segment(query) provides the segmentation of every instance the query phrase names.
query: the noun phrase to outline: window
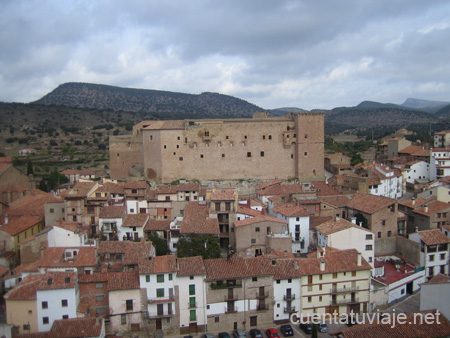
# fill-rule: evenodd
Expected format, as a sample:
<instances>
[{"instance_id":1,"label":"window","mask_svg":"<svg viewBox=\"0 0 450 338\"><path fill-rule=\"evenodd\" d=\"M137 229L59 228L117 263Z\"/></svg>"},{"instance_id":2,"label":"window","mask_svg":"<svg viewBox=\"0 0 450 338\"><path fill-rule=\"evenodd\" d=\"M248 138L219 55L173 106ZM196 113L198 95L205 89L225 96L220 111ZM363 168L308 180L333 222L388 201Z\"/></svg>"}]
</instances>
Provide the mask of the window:
<instances>
[{"instance_id":1,"label":"window","mask_svg":"<svg viewBox=\"0 0 450 338\"><path fill-rule=\"evenodd\" d=\"M169 273L169 281L173 280L173 276L172 273Z\"/></svg>"},{"instance_id":2,"label":"window","mask_svg":"<svg viewBox=\"0 0 450 338\"><path fill-rule=\"evenodd\" d=\"M356 277L356 271L352 271L352 277Z\"/></svg>"},{"instance_id":3,"label":"window","mask_svg":"<svg viewBox=\"0 0 450 338\"><path fill-rule=\"evenodd\" d=\"M54 209L52 208L50 208L49 212L52 213L54 213Z\"/></svg>"},{"instance_id":4,"label":"window","mask_svg":"<svg viewBox=\"0 0 450 338\"><path fill-rule=\"evenodd\" d=\"M42 305L42 309L48 309L48 302L47 301L43 301L41 305Z\"/></svg>"},{"instance_id":5,"label":"window","mask_svg":"<svg viewBox=\"0 0 450 338\"><path fill-rule=\"evenodd\" d=\"M261 157L264 157L264 151L261 151L260 154Z\"/></svg>"},{"instance_id":6,"label":"window","mask_svg":"<svg viewBox=\"0 0 450 338\"><path fill-rule=\"evenodd\" d=\"M306 152L304 152L304 156L307 156L309 154Z\"/></svg>"},{"instance_id":7,"label":"window","mask_svg":"<svg viewBox=\"0 0 450 338\"><path fill-rule=\"evenodd\" d=\"M429 260L430 262L434 261L434 256L436 255L433 254L431 255L429 255Z\"/></svg>"},{"instance_id":8,"label":"window","mask_svg":"<svg viewBox=\"0 0 450 338\"><path fill-rule=\"evenodd\" d=\"M146 281L147 283L150 282L150 275L146 275Z\"/></svg>"},{"instance_id":9,"label":"window","mask_svg":"<svg viewBox=\"0 0 450 338\"><path fill-rule=\"evenodd\" d=\"M209 131L205 131L204 136L205 134L205 138L206 137L210 136Z\"/></svg>"},{"instance_id":10,"label":"window","mask_svg":"<svg viewBox=\"0 0 450 338\"><path fill-rule=\"evenodd\" d=\"M183 161L183 157L179 157L179 161Z\"/></svg>"},{"instance_id":11,"label":"window","mask_svg":"<svg viewBox=\"0 0 450 338\"><path fill-rule=\"evenodd\" d=\"M121 314L121 324L123 325L127 323L126 318L126 314Z\"/></svg>"},{"instance_id":12,"label":"window","mask_svg":"<svg viewBox=\"0 0 450 338\"><path fill-rule=\"evenodd\" d=\"M103 302L104 300L104 296L103 295L100 295L96 296L96 301L99 302Z\"/></svg>"},{"instance_id":13,"label":"window","mask_svg":"<svg viewBox=\"0 0 450 338\"><path fill-rule=\"evenodd\" d=\"M157 283L163 283L164 281L164 274L158 274L157 277Z\"/></svg>"},{"instance_id":14,"label":"window","mask_svg":"<svg viewBox=\"0 0 450 338\"><path fill-rule=\"evenodd\" d=\"M204 158L204 155L202 154L201 153L200 158Z\"/></svg>"},{"instance_id":15,"label":"window","mask_svg":"<svg viewBox=\"0 0 450 338\"><path fill-rule=\"evenodd\" d=\"M292 279L288 279L288 283L292 283Z\"/></svg>"},{"instance_id":16,"label":"window","mask_svg":"<svg viewBox=\"0 0 450 338\"><path fill-rule=\"evenodd\" d=\"M264 134L262 137L262 138L264 141L266 137L265 136Z\"/></svg>"},{"instance_id":17,"label":"window","mask_svg":"<svg viewBox=\"0 0 450 338\"><path fill-rule=\"evenodd\" d=\"M441 260L445 260L445 253L441 253L443 254L440 254L440 258Z\"/></svg>"},{"instance_id":18,"label":"window","mask_svg":"<svg viewBox=\"0 0 450 338\"><path fill-rule=\"evenodd\" d=\"M247 152L247 158L250 158L252 156L251 153L252 152Z\"/></svg>"},{"instance_id":19,"label":"window","mask_svg":"<svg viewBox=\"0 0 450 338\"><path fill-rule=\"evenodd\" d=\"M271 134L270 136L269 134L268 139L271 140L272 138Z\"/></svg>"},{"instance_id":20,"label":"window","mask_svg":"<svg viewBox=\"0 0 450 338\"><path fill-rule=\"evenodd\" d=\"M322 286L323 288L322 284L319 284L319 290L322 290Z\"/></svg>"},{"instance_id":21,"label":"window","mask_svg":"<svg viewBox=\"0 0 450 338\"><path fill-rule=\"evenodd\" d=\"M308 297L308 303L311 303L312 301L312 297Z\"/></svg>"},{"instance_id":22,"label":"window","mask_svg":"<svg viewBox=\"0 0 450 338\"><path fill-rule=\"evenodd\" d=\"M365 250L372 250L372 245L366 245L365 248Z\"/></svg>"},{"instance_id":23,"label":"window","mask_svg":"<svg viewBox=\"0 0 450 338\"><path fill-rule=\"evenodd\" d=\"M131 298L130 300L126 300L126 310L128 311L132 311L133 309L133 301Z\"/></svg>"},{"instance_id":24,"label":"window","mask_svg":"<svg viewBox=\"0 0 450 338\"><path fill-rule=\"evenodd\" d=\"M372 240L372 234L367 234L366 236L366 240Z\"/></svg>"},{"instance_id":25,"label":"window","mask_svg":"<svg viewBox=\"0 0 450 338\"><path fill-rule=\"evenodd\" d=\"M23 326L23 330L26 331L30 331L30 325L28 324L24 324Z\"/></svg>"},{"instance_id":26,"label":"window","mask_svg":"<svg viewBox=\"0 0 450 338\"><path fill-rule=\"evenodd\" d=\"M194 280L194 276L190 276L190 280Z\"/></svg>"},{"instance_id":27,"label":"window","mask_svg":"<svg viewBox=\"0 0 450 338\"><path fill-rule=\"evenodd\" d=\"M196 297L190 297L189 300L189 306L192 307L196 307Z\"/></svg>"},{"instance_id":28,"label":"window","mask_svg":"<svg viewBox=\"0 0 450 338\"><path fill-rule=\"evenodd\" d=\"M280 280L276 280L276 284L280 284Z\"/></svg>"},{"instance_id":29,"label":"window","mask_svg":"<svg viewBox=\"0 0 450 338\"><path fill-rule=\"evenodd\" d=\"M337 273L333 273L333 277L334 279L338 277L338 274Z\"/></svg>"},{"instance_id":30,"label":"window","mask_svg":"<svg viewBox=\"0 0 450 338\"><path fill-rule=\"evenodd\" d=\"M190 321L196 321L196 310L190 310Z\"/></svg>"},{"instance_id":31,"label":"window","mask_svg":"<svg viewBox=\"0 0 450 338\"><path fill-rule=\"evenodd\" d=\"M158 298L163 297L164 297L164 288L158 288L160 289L156 289L156 294Z\"/></svg>"},{"instance_id":32,"label":"window","mask_svg":"<svg viewBox=\"0 0 450 338\"><path fill-rule=\"evenodd\" d=\"M251 243L254 244L256 243L256 239L251 239Z\"/></svg>"},{"instance_id":33,"label":"window","mask_svg":"<svg viewBox=\"0 0 450 338\"><path fill-rule=\"evenodd\" d=\"M226 157L225 156L225 154L222 154L222 158Z\"/></svg>"},{"instance_id":34,"label":"window","mask_svg":"<svg viewBox=\"0 0 450 338\"><path fill-rule=\"evenodd\" d=\"M195 284L191 284L190 286L189 284L189 295L195 295Z\"/></svg>"},{"instance_id":35,"label":"window","mask_svg":"<svg viewBox=\"0 0 450 338\"><path fill-rule=\"evenodd\" d=\"M378 232L377 237L380 238L381 238L381 232Z\"/></svg>"},{"instance_id":36,"label":"window","mask_svg":"<svg viewBox=\"0 0 450 338\"><path fill-rule=\"evenodd\" d=\"M255 230L255 232L260 232L260 227L256 227Z\"/></svg>"},{"instance_id":37,"label":"window","mask_svg":"<svg viewBox=\"0 0 450 338\"><path fill-rule=\"evenodd\" d=\"M384 225L382 226L386 225L386 221L384 220L382 220L381 223L381 225Z\"/></svg>"},{"instance_id":38,"label":"window","mask_svg":"<svg viewBox=\"0 0 450 338\"><path fill-rule=\"evenodd\" d=\"M258 278L256 277L252 277L252 281L255 282L257 282Z\"/></svg>"},{"instance_id":39,"label":"window","mask_svg":"<svg viewBox=\"0 0 450 338\"><path fill-rule=\"evenodd\" d=\"M387 233L387 237L391 237L392 233L393 232L389 231Z\"/></svg>"},{"instance_id":40,"label":"window","mask_svg":"<svg viewBox=\"0 0 450 338\"><path fill-rule=\"evenodd\" d=\"M67 299L63 299L62 301L61 299L61 306L63 307L67 307L68 305L68 300Z\"/></svg>"},{"instance_id":41,"label":"window","mask_svg":"<svg viewBox=\"0 0 450 338\"><path fill-rule=\"evenodd\" d=\"M321 303L322 299L322 296L319 296L319 300Z\"/></svg>"},{"instance_id":42,"label":"window","mask_svg":"<svg viewBox=\"0 0 450 338\"><path fill-rule=\"evenodd\" d=\"M32 314L32 310L28 310L28 314Z\"/></svg>"},{"instance_id":43,"label":"window","mask_svg":"<svg viewBox=\"0 0 450 338\"><path fill-rule=\"evenodd\" d=\"M69 319L69 316L68 315L64 315L63 314L62 319ZM97 311L97 313L98 313L98 312Z\"/></svg>"},{"instance_id":44,"label":"window","mask_svg":"<svg viewBox=\"0 0 450 338\"><path fill-rule=\"evenodd\" d=\"M49 324L49 317L43 317L43 324Z\"/></svg>"}]
</instances>

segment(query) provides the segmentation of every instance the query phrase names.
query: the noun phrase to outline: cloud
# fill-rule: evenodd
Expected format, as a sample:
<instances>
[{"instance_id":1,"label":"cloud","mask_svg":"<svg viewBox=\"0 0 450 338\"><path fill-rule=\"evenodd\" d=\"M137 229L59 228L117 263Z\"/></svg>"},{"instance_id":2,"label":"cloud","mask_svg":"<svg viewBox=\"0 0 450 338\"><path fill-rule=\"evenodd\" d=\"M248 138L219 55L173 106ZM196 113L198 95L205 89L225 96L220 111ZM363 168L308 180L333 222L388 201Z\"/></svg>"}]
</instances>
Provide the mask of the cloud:
<instances>
[{"instance_id":1,"label":"cloud","mask_svg":"<svg viewBox=\"0 0 450 338\"><path fill-rule=\"evenodd\" d=\"M38 99L62 83L74 81L100 83L119 86L197 93L211 91L236 96L266 108L296 106L308 109L353 105L365 100L400 103L408 97L442 100L450 100L450 66L448 62L450 30L450 4L446 1L371 1L367 0L317 1L282 1L260 0L214 2L205 0L179 1L97 1L93 0L67 1L48 1L3 0L0 4L0 46L0 100L26 102Z\"/></svg>"}]
</instances>

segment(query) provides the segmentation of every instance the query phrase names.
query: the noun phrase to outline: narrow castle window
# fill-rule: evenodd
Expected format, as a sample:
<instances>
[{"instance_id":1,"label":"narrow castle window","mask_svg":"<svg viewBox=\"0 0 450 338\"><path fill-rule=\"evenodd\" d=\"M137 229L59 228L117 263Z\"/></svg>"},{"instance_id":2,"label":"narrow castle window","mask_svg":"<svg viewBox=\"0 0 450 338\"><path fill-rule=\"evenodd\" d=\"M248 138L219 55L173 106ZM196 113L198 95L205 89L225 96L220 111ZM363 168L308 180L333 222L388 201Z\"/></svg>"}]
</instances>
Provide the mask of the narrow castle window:
<instances>
[{"instance_id":1,"label":"narrow castle window","mask_svg":"<svg viewBox=\"0 0 450 338\"><path fill-rule=\"evenodd\" d=\"M226 157L225 156L225 154L222 154L222 158Z\"/></svg>"},{"instance_id":2,"label":"narrow castle window","mask_svg":"<svg viewBox=\"0 0 450 338\"><path fill-rule=\"evenodd\" d=\"M270 136L269 134L268 139L271 140L272 138L271 134Z\"/></svg>"},{"instance_id":3,"label":"narrow castle window","mask_svg":"<svg viewBox=\"0 0 450 338\"><path fill-rule=\"evenodd\" d=\"M204 158L204 155L202 154L201 153L200 158Z\"/></svg>"},{"instance_id":4,"label":"narrow castle window","mask_svg":"<svg viewBox=\"0 0 450 338\"><path fill-rule=\"evenodd\" d=\"M307 156L309 154L306 152L304 152L304 156Z\"/></svg>"},{"instance_id":5,"label":"narrow castle window","mask_svg":"<svg viewBox=\"0 0 450 338\"><path fill-rule=\"evenodd\" d=\"M183 157L179 157L179 161L183 161Z\"/></svg>"},{"instance_id":6,"label":"narrow castle window","mask_svg":"<svg viewBox=\"0 0 450 338\"><path fill-rule=\"evenodd\" d=\"M251 156L251 152L247 152L247 157L250 158Z\"/></svg>"},{"instance_id":7,"label":"narrow castle window","mask_svg":"<svg viewBox=\"0 0 450 338\"><path fill-rule=\"evenodd\" d=\"M264 136L263 134L262 139L265 140L265 135Z\"/></svg>"},{"instance_id":8,"label":"narrow castle window","mask_svg":"<svg viewBox=\"0 0 450 338\"><path fill-rule=\"evenodd\" d=\"M164 149L167 149L167 147L168 146L164 145Z\"/></svg>"},{"instance_id":9,"label":"narrow castle window","mask_svg":"<svg viewBox=\"0 0 450 338\"><path fill-rule=\"evenodd\" d=\"M261 151L260 156L263 157L264 157L264 151Z\"/></svg>"},{"instance_id":10,"label":"narrow castle window","mask_svg":"<svg viewBox=\"0 0 450 338\"><path fill-rule=\"evenodd\" d=\"M208 137L210 136L209 131L205 131L205 135L203 136Z\"/></svg>"}]
</instances>

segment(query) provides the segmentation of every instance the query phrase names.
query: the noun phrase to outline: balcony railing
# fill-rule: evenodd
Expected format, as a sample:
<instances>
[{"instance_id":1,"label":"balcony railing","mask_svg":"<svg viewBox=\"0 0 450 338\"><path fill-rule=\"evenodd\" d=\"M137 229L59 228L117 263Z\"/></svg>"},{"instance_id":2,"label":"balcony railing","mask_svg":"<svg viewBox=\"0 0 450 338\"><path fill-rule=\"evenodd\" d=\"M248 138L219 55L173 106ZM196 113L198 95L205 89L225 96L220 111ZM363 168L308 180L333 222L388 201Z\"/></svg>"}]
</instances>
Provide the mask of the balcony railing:
<instances>
[{"instance_id":1,"label":"balcony railing","mask_svg":"<svg viewBox=\"0 0 450 338\"><path fill-rule=\"evenodd\" d=\"M256 297L254 298L261 299L269 297L269 291L264 291L266 292L257 292L256 295Z\"/></svg>"},{"instance_id":2,"label":"balcony railing","mask_svg":"<svg viewBox=\"0 0 450 338\"><path fill-rule=\"evenodd\" d=\"M258 304L257 309L259 311L268 310L269 308L269 304Z\"/></svg>"},{"instance_id":3,"label":"balcony railing","mask_svg":"<svg viewBox=\"0 0 450 338\"><path fill-rule=\"evenodd\" d=\"M355 303L359 303L359 298L351 298L349 299L345 299L333 300L331 301L331 305L342 305Z\"/></svg>"},{"instance_id":4,"label":"balcony railing","mask_svg":"<svg viewBox=\"0 0 450 338\"><path fill-rule=\"evenodd\" d=\"M233 313L238 311L238 307L235 305L231 306L225 306L225 312L228 313Z\"/></svg>"},{"instance_id":5,"label":"balcony railing","mask_svg":"<svg viewBox=\"0 0 450 338\"><path fill-rule=\"evenodd\" d=\"M284 313L291 313L296 312L296 307L294 306L290 306L292 307L284 307Z\"/></svg>"},{"instance_id":6,"label":"balcony railing","mask_svg":"<svg viewBox=\"0 0 450 338\"><path fill-rule=\"evenodd\" d=\"M234 294L230 295L228 294L224 296L224 301L234 301L238 299L239 298L238 294L232 293Z\"/></svg>"},{"instance_id":7,"label":"balcony railing","mask_svg":"<svg viewBox=\"0 0 450 338\"><path fill-rule=\"evenodd\" d=\"M287 294L283 296L283 299L287 301L291 300L295 300L295 294Z\"/></svg>"},{"instance_id":8,"label":"balcony railing","mask_svg":"<svg viewBox=\"0 0 450 338\"><path fill-rule=\"evenodd\" d=\"M331 292L332 293L342 293L358 291L359 290L359 286L354 286L350 287L339 287L341 288L332 287Z\"/></svg>"}]
</instances>

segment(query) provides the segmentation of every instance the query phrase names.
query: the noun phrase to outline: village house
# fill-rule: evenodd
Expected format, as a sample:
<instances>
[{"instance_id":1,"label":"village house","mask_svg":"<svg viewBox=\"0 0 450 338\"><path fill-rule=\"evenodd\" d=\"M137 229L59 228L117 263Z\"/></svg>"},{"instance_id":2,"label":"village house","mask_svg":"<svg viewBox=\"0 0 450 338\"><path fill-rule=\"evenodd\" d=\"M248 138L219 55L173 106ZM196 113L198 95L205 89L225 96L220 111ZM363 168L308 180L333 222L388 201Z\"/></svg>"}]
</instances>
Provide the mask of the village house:
<instances>
[{"instance_id":1,"label":"village house","mask_svg":"<svg viewBox=\"0 0 450 338\"><path fill-rule=\"evenodd\" d=\"M79 300L79 295L76 274L68 272L49 272L44 274L40 274L30 275L20 282L18 286L11 290L5 295L7 323L12 324L19 327L19 333L29 333L50 331L54 321L60 319L76 318L76 311Z\"/></svg>"},{"instance_id":2,"label":"village house","mask_svg":"<svg viewBox=\"0 0 450 338\"><path fill-rule=\"evenodd\" d=\"M220 247L228 249L229 245L234 246L236 245L236 236L233 236L233 224L236 219L236 212L238 208L238 193L236 188L215 188L213 189L208 189L206 193L206 199L209 203L210 210L209 213L210 217L214 217L218 219L220 234Z\"/></svg>"},{"instance_id":3,"label":"village house","mask_svg":"<svg viewBox=\"0 0 450 338\"><path fill-rule=\"evenodd\" d=\"M126 206L119 206L115 205L113 206L104 206L99 216L99 232L108 240L119 240L120 238L118 234L118 229L122 227L122 223L126 216Z\"/></svg>"},{"instance_id":4,"label":"village house","mask_svg":"<svg viewBox=\"0 0 450 338\"><path fill-rule=\"evenodd\" d=\"M61 174L65 176L68 179L70 183L74 183L90 181L95 179L95 173L91 170L83 170L67 169L61 172Z\"/></svg>"},{"instance_id":5,"label":"village house","mask_svg":"<svg viewBox=\"0 0 450 338\"><path fill-rule=\"evenodd\" d=\"M390 198L367 194L356 194L347 204L348 213L347 218L351 219L353 217L357 218L357 223L362 222L364 227L368 229L376 235L376 238L383 238L396 236L398 231L398 214L397 201Z\"/></svg>"},{"instance_id":6,"label":"village house","mask_svg":"<svg viewBox=\"0 0 450 338\"><path fill-rule=\"evenodd\" d=\"M320 224L314 229L317 233L317 247L331 247L342 250L349 249L356 249L369 264L374 268L375 244L375 235L371 232L363 227L357 225L344 219L338 219Z\"/></svg>"},{"instance_id":7,"label":"village house","mask_svg":"<svg viewBox=\"0 0 450 338\"><path fill-rule=\"evenodd\" d=\"M156 256L155 253L155 249L151 242L142 240L138 242L130 241L125 241L121 242L117 241L99 241L97 247L97 253L99 266L99 270L104 272L113 271L131 271L138 270L139 263L143 260L150 259Z\"/></svg>"},{"instance_id":8,"label":"village house","mask_svg":"<svg viewBox=\"0 0 450 338\"><path fill-rule=\"evenodd\" d=\"M288 203L272 208L272 214L276 217L286 221L288 226L287 230L291 236L292 242L292 253L299 255L308 253L308 250L310 243L309 229L310 225L310 212L307 211L303 205L298 205L291 203Z\"/></svg>"},{"instance_id":9,"label":"village house","mask_svg":"<svg viewBox=\"0 0 450 338\"><path fill-rule=\"evenodd\" d=\"M149 215L144 213L142 214L130 214L126 216L121 226L117 226L117 234L119 241L138 241L144 238L144 229L147 224L149 220Z\"/></svg>"},{"instance_id":10,"label":"village house","mask_svg":"<svg viewBox=\"0 0 450 338\"><path fill-rule=\"evenodd\" d=\"M442 296L450 294L450 284L449 275L439 274L430 279L428 282L421 284L420 305L420 311L431 310L435 309L439 310L442 315L446 318L450 318L450 304L447 298Z\"/></svg>"},{"instance_id":11,"label":"village house","mask_svg":"<svg viewBox=\"0 0 450 338\"><path fill-rule=\"evenodd\" d=\"M416 198L421 198L426 199L432 196L436 197L436 200L443 202L448 203L450 202L450 176L448 177L441 178L432 182L422 187L421 191L417 192Z\"/></svg>"},{"instance_id":12,"label":"village house","mask_svg":"<svg viewBox=\"0 0 450 338\"><path fill-rule=\"evenodd\" d=\"M434 133L434 148L447 148L450 144L450 131L446 130L442 131Z\"/></svg>"},{"instance_id":13,"label":"village house","mask_svg":"<svg viewBox=\"0 0 450 338\"><path fill-rule=\"evenodd\" d=\"M97 264L96 251L94 247L47 247L43 253L43 255L37 264L40 273L49 272L75 272L78 274L93 274Z\"/></svg>"},{"instance_id":14,"label":"village house","mask_svg":"<svg viewBox=\"0 0 450 338\"><path fill-rule=\"evenodd\" d=\"M96 241L88 238L88 234L90 229L89 227L83 227L74 222L65 222L61 220L55 224L48 232L48 247L73 247L92 246L96 246Z\"/></svg>"},{"instance_id":15,"label":"village house","mask_svg":"<svg viewBox=\"0 0 450 338\"><path fill-rule=\"evenodd\" d=\"M442 274L448 275L449 271L449 246L450 240L440 229L435 229L433 230L428 230L420 231L410 234L408 239L420 244L420 266L425 268L425 275L428 280L441 273Z\"/></svg>"},{"instance_id":16,"label":"village house","mask_svg":"<svg viewBox=\"0 0 450 338\"><path fill-rule=\"evenodd\" d=\"M338 175L350 173L352 170L350 163L351 163L351 158L341 153L335 153L337 154L332 154L325 156L324 161L325 170L329 172L334 175Z\"/></svg>"},{"instance_id":17,"label":"village house","mask_svg":"<svg viewBox=\"0 0 450 338\"><path fill-rule=\"evenodd\" d=\"M292 239L289 233L288 225L286 221L266 215L261 215L234 222L234 231L236 240L235 249L237 254L243 256L257 256L269 253L273 250L279 250L288 252L292 252Z\"/></svg>"}]
</instances>

